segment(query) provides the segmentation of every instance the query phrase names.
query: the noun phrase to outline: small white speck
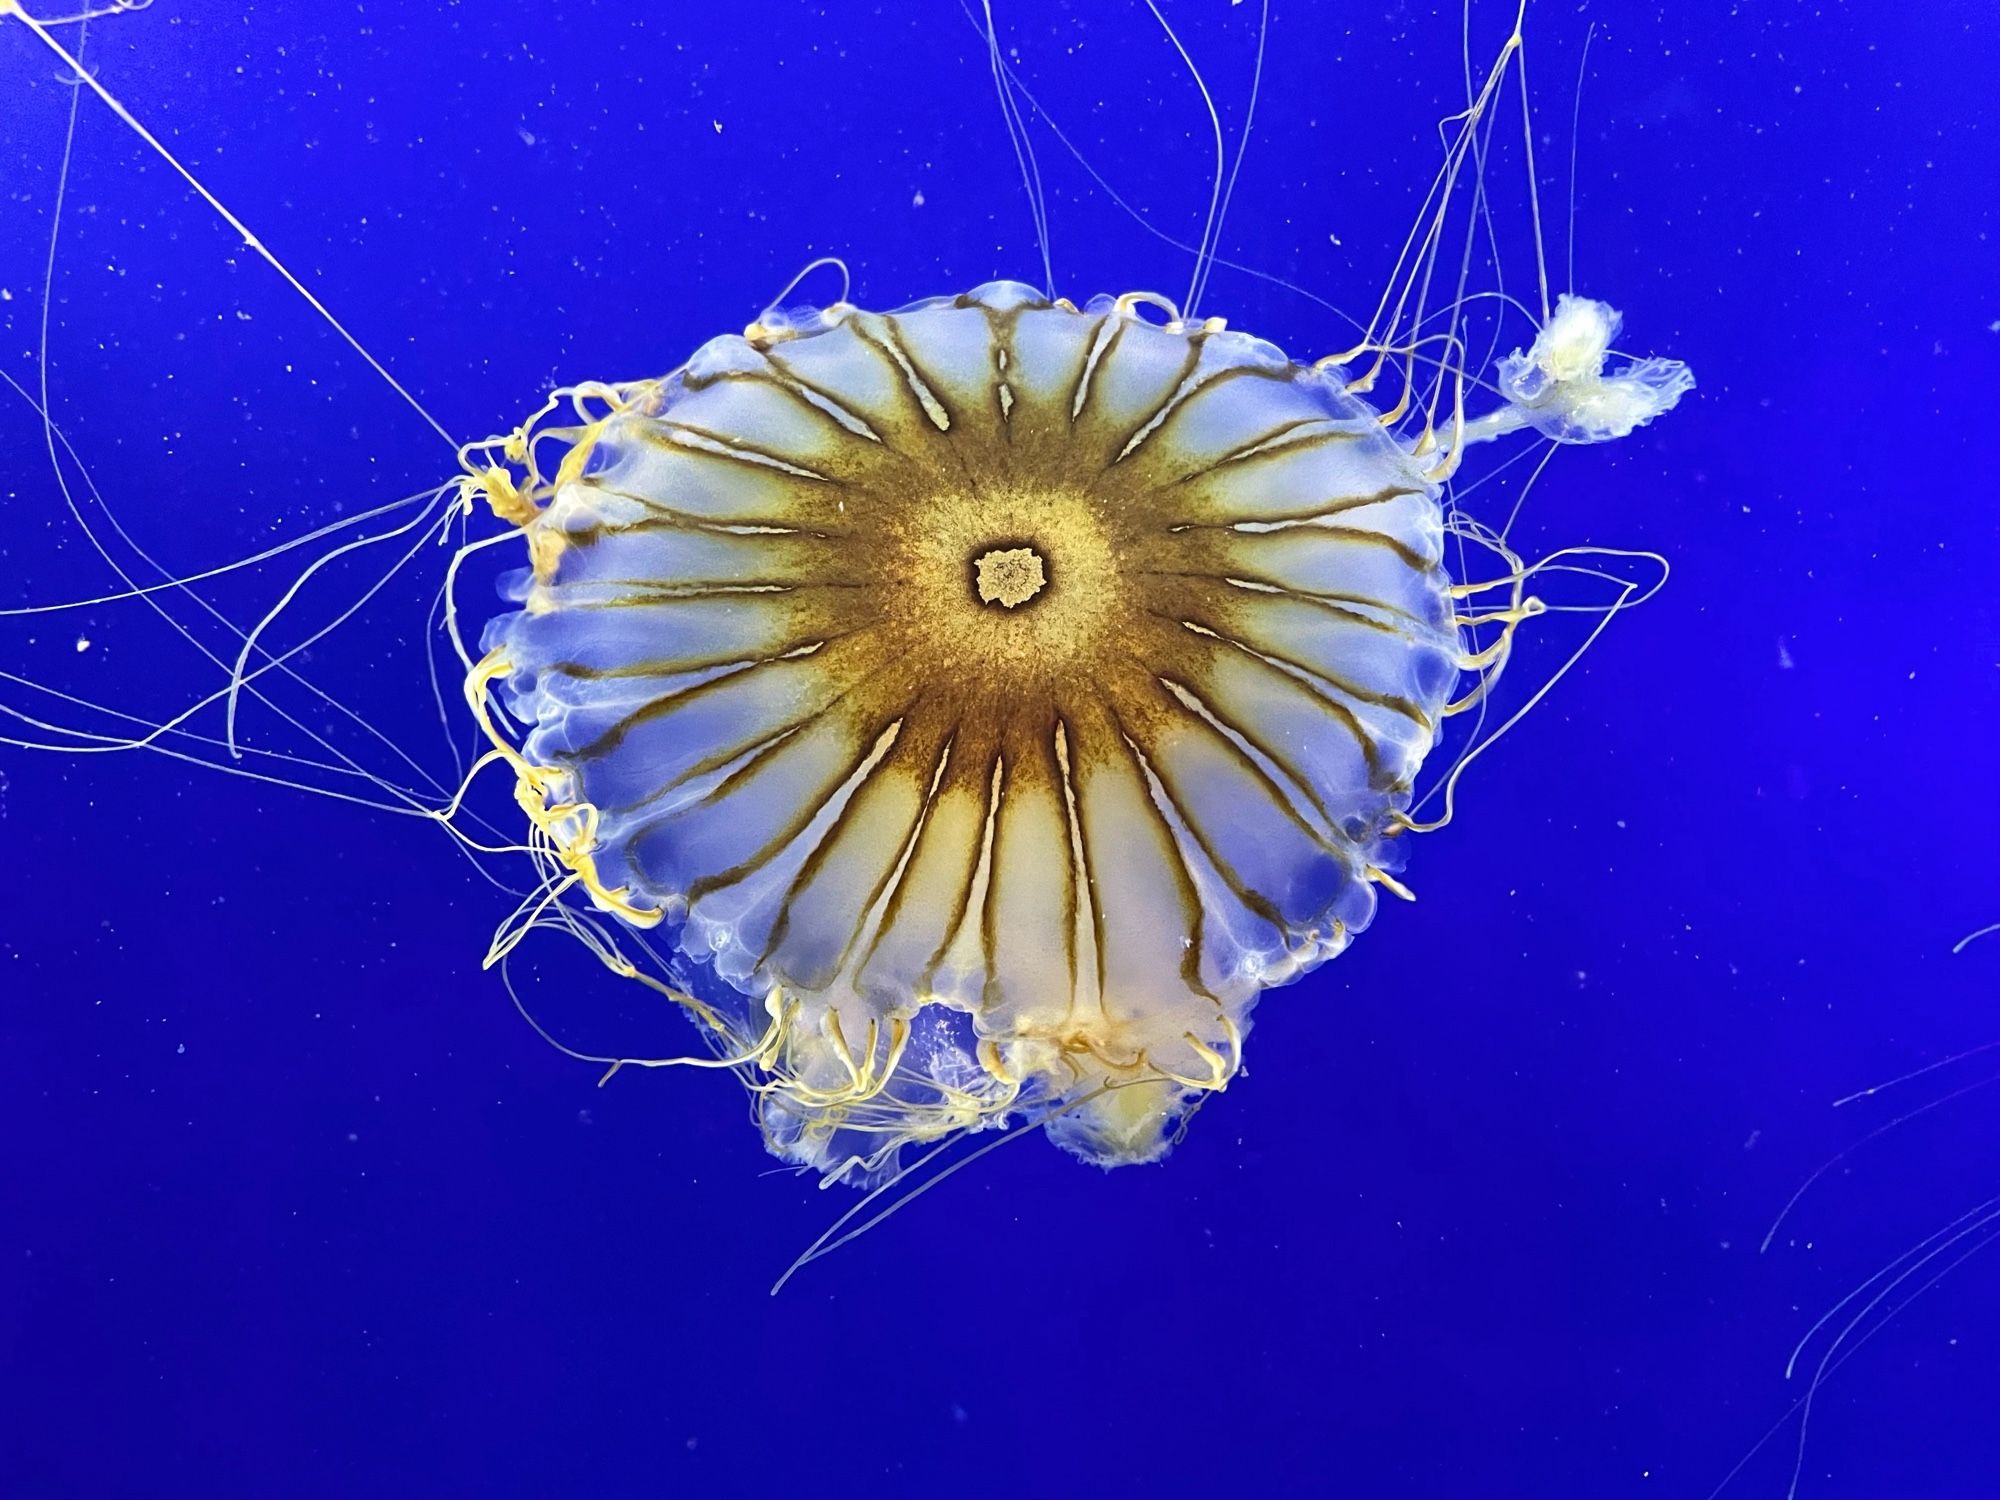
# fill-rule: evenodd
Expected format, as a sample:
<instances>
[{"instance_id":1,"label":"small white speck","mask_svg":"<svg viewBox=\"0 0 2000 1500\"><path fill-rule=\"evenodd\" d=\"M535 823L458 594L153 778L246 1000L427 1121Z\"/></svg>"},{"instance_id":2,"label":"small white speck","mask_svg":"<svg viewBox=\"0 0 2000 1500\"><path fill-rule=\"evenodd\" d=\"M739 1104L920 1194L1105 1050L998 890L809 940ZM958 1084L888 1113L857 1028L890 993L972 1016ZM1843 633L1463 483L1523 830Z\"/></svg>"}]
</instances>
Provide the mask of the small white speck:
<instances>
[{"instance_id":1,"label":"small white speck","mask_svg":"<svg viewBox=\"0 0 2000 1500\"><path fill-rule=\"evenodd\" d=\"M76 641L75 645L75 649L79 654L88 651L94 643L86 636L79 636Z\"/></svg>"}]
</instances>

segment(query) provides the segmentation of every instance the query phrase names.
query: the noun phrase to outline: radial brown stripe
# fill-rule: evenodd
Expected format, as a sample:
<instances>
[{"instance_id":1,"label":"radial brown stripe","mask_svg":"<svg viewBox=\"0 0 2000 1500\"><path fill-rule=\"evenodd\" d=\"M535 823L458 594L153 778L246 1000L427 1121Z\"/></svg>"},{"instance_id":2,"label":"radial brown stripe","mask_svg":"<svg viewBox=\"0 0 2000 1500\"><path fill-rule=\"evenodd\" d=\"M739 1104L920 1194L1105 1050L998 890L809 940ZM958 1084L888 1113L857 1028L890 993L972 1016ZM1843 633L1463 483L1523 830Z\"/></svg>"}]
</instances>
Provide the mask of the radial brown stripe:
<instances>
[{"instance_id":1,"label":"radial brown stripe","mask_svg":"<svg viewBox=\"0 0 2000 1500\"><path fill-rule=\"evenodd\" d=\"M696 454L740 465L764 476L781 476L844 488L847 480L807 467L792 456L684 421L657 419L663 437L657 440L649 430L642 429L642 434L665 450L678 454ZM694 443L675 441L675 433L702 440Z\"/></svg>"},{"instance_id":2,"label":"radial brown stripe","mask_svg":"<svg viewBox=\"0 0 2000 1500\"><path fill-rule=\"evenodd\" d=\"M1434 731L1435 723L1419 705L1399 695L1374 692L1357 686L1316 664L1302 660L1264 641L1242 639L1236 631L1216 625L1213 621L1193 618L1195 610L1179 617L1162 614L1155 617L1188 628L1195 628L1265 659L1292 669L1357 701L1387 709L1428 731Z\"/></svg>"},{"instance_id":3,"label":"radial brown stripe","mask_svg":"<svg viewBox=\"0 0 2000 1500\"><path fill-rule=\"evenodd\" d=\"M1087 839L1080 814L1080 803L1069 752L1069 734L1065 720L1058 714L1053 729L1052 748L1059 779L1068 857L1071 865L1067 918L1069 925L1068 947L1072 980L1071 1013L1077 1005L1077 977L1080 967L1077 937L1080 920L1087 918L1091 926L1098 1009L1102 1014L1105 977L1101 914L1096 897Z\"/></svg>"},{"instance_id":4,"label":"radial brown stripe","mask_svg":"<svg viewBox=\"0 0 2000 1500\"><path fill-rule=\"evenodd\" d=\"M1255 578L1235 577L1199 570L1135 569L1130 576L1177 579L1196 586L1219 586L1254 595L1267 594L1281 596L1324 610L1350 622L1404 639L1409 639L1409 633L1363 612L1370 607L1422 626L1424 622L1416 616L1371 596L1343 593L1305 591Z\"/></svg>"},{"instance_id":5,"label":"radial brown stripe","mask_svg":"<svg viewBox=\"0 0 2000 1500\"><path fill-rule=\"evenodd\" d=\"M844 529L818 524L808 527L772 519L717 518L680 510L657 499L608 483L603 475L591 474L577 481L582 488L640 507L651 513L645 521L623 523L635 529L642 526L735 536L748 535L778 535L842 539L848 534ZM700 449L667 445L675 456L716 457ZM804 484L776 470L766 471L776 481ZM822 498L811 491L803 490L817 504Z\"/></svg>"},{"instance_id":6,"label":"radial brown stripe","mask_svg":"<svg viewBox=\"0 0 2000 1500\"><path fill-rule=\"evenodd\" d=\"M1285 752L1248 727L1234 721L1187 684L1163 675L1160 680L1192 700L1201 715L1205 715L1227 735L1235 735L1278 769L1290 781L1295 792L1313 807L1329 829L1338 829L1339 821L1315 789L1310 778L1301 771ZM1344 853L1314 830L1313 838L1331 851Z\"/></svg>"},{"instance_id":7,"label":"radial brown stripe","mask_svg":"<svg viewBox=\"0 0 2000 1500\"><path fill-rule=\"evenodd\" d=\"M947 725L929 783L899 849L898 857L873 889L841 951L834 972L844 970L872 915L880 908L875 934L854 969L857 975L865 969L879 947L883 934L889 931L894 922L908 868L913 860L948 769L954 741L955 727Z\"/></svg>"},{"instance_id":8,"label":"radial brown stripe","mask_svg":"<svg viewBox=\"0 0 2000 1500\"><path fill-rule=\"evenodd\" d=\"M899 332L893 315L881 315L876 321L881 331L877 333L864 325L856 324L857 333L881 353L903 384L926 422L941 435L948 435L957 425L957 417L937 386L912 357Z\"/></svg>"},{"instance_id":9,"label":"radial brown stripe","mask_svg":"<svg viewBox=\"0 0 2000 1500\"><path fill-rule=\"evenodd\" d=\"M1345 861L1347 852L1310 825L1258 762L1218 728L1220 715L1212 722L1179 698L1173 690L1176 686L1199 703L1199 695L1165 676L1151 672L1144 661L1135 656L1132 663L1147 674L1158 698L1166 703L1176 717L1183 717L1227 748L1231 757L1255 779L1273 806L1308 839L1328 853ZM1311 796L1309 789L1303 786L1299 789Z\"/></svg>"},{"instance_id":10,"label":"radial brown stripe","mask_svg":"<svg viewBox=\"0 0 2000 1500\"><path fill-rule=\"evenodd\" d=\"M834 581L763 580L685 585L654 585L644 579L612 577L556 582L569 593L606 588L625 588L636 592L601 598L589 597L564 600L564 608L580 611L612 611L663 606L681 602L741 596L771 601L790 601L809 590L863 591L867 585Z\"/></svg>"},{"instance_id":11,"label":"radial brown stripe","mask_svg":"<svg viewBox=\"0 0 2000 1500\"><path fill-rule=\"evenodd\" d=\"M1281 424L1256 439L1233 450L1210 463L1167 482L1174 487L1183 486L1209 478L1224 470L1269 457L1284 456L1322 446L1350 443L1358 440L1362 434L1347 429L1335 427L1285 440L1285 435L1309 426L1319 426L1334 421L1329 417L1311 417Z\"/></svg>"},{"instance_id":12,"label":"radial brown stripe","mask_svg":"<svg viewBox=\"0 0 2000 1500\"><path fill-rule=\"evenodd\" d=\"M982 859L986 883L981 904L979 935L983 972L980 1010L990 1010L998 999L998 969L995 926L995 900L1000 881L1000 852L1007 824L1004 814L1008 772L1004 748L997 758L982 842Z\"/></svg>"},{"instance_id":13,"label":"radial brown stripe","mask_svg":"<svg viewBox=\"0 0 2000 1500\"><path fill-rule=\"evenodd\" d=\"M1152 789L1157 779L1141 748L1126 729L1117 709L1108 703L1104 705L1129 760L1147 805L1174 855L1188 943L1181 957L1180 971L1184 983L1192 991L1220 1004L1201 976L1200 962L1205 946L1205 919L1198 885L1172 823L1158 805Z\"/></svg>"},{"instance_id":14,"label":"radial brown stripe","mask_svg":"<svg viewBox=\"0 0 2000 1500\"><path fill-rule=\"evenodd\" d=\"M906 719L895 743L886 750L864 778L849 793L848 798L795 873L779 903L778 915L757 957L759 967L780 946L790 929L792 905L807 885L822 869L837 838L870 781L893 763L906 748L919 754L926 761L923 729L911 730ZM861 904L853 927L830 971L839 973L883 886L892 878L893 866L876 881L867 900ZM923 811L921 804L898 847L906 848ZM936 730L931 730L928 737L943 738Z\"/></svg>"},{"instance_id":15,"label":"radial brown stripe","mask_svg":"<svg viewBox=\"0 0 2000 1500\"><path fill-rule=\"evenodd\" d=\"M1233 640L1211 634L1201 634L1196 637L1207 641L1211 652L1226 650L1235 652L1307 699L1316 711L1328 714L1337 719L1355 740L1373 777L1379 777L1382 771L1379 747L1358 716L1347 706L1320 689L1305 674L1287 670L1253 649Z\"/></svg>"},{"instance_id":16,"label":"radial brown stripe","mask_svg":"<svg viewBox=\"0 0 2000 1500\"><path fill-rule=\"evenodd\" d=\"M718 370L705 376L682 375L683 386L691 393L698 393L723 384L746 384L777 390L802 410L808 412L825 426L835 438L843 442L856 439L880 443L880 438L867 423L839 403L829 399L826 406L805 394L810 388L805 382L767 370ZM861 426L859 432L827 408L830 404Z\"/></svg>"},{"instance_id":17,"label":"radial brown stripe","mask_svg":"<svg viewBox=\"0 0 2000 1500\"><path fill-rule=\"evenodd\" d=\"M619 719L588 745L570 755L570 759L579 761L598 757L616 748L633 728L698 698L720 690L725 684L732 685L749 673L786 662L799 660L808 653L788 652L780 654L747 659L741 668L647 701ZM837 702L855 685L851 683L828 702ZM860 631L850 639L865 636L868 632Z\"/></svg>"},{"instance_id":18,"label":"radial brown stripe","mask_svg":"<svg viewBox=\"0 0 2000 1500\"><path fill-rule=\"evenodd\" d=\"M1152 783L1173 809L1174 820L1162 819L1171 831L1175 821L1185 829L1210 865L1241 904L1283 934L1290 930L1289 924L1270 899L1247 883L1229 862L1225 860L1196 820L1189 816L1183 796L1175 789L1172 776L1155 766L1150 757L1145 757L1147 773ZM1181 854L1183 869L1187 868L1185 855ZM1143 757L1143 745L1135 747ZM1198 716L1189 716L1198 722Z\"/></svg>"},{"instance_id":19,"label":"radial brown stripe","mask_svg":"<svg viewBox=\"0 0 2000 1500\"><path fill-rule=\"evenodd\" d=\"M759 350L762 357L778 376L813 394L845 413L855 422L866 428L872 437L888 451L903 456L886 434L877 431L868 418L869 414L846 394L804 375L786 360L778 347Z\"/></svg>"},{"instance_id":20,"label":"radial brown stripe","mask_svg":"<svg viewBox=\"0 0 2000 1500\"><path fill-rule=\"evenodd\" d=\"M726 745L706 756L681 772L665 780L645 796L631 802L605 809L611 815L623 818L639 813L655 802L703 777L723 770L734 762L750 757L758 757L775 750L796 734L817 715L809 714L795 719L770 733Z\"/></svg>"},{"instance_id":21,"label":"radial brown stripe","mask_svg":"<svg viewBox=\"0 0 2000 1500\"><path fill-rule=\"evenodd\" d=\"M1439 635L1439 627L1429 620L1397 605L1368 595L1350 592L1303 589L1245 572L1234 575L1211 575L1227 586L1249 593L1265 593L1337 607L1348 606L1346 612L1358 623L1366 623L1410 641ZM1364 613L1368 609L1390 616L1392 620L1380 620ZM1405 622L1402 626L1391 621Z\"/></svg>"},{"instance_id":22,"label":"radial brown stripe","mask_svg":"<svg viewBox=\"0 0 2000 1500\"><path fill-rule=\"evenodd\" d=\"M1120 455L1120 462L1132 456L1159 434L1168 430L1183 413L1198 406L1201 400L1217 389L1242 379L1257 379L1284 385L1293 384L1294 374L1290 367L1273 368L1253 365L1231 365L1214 371L1190 385L1185 380L1160 410L1155 421L1142 428L1130 438Z\"/></svg>"},{"instance_id":23,"label":"radial brown stripe","mask_svg":"<svg viewBox=\"0 0 2000 1500\"><path fill-rule=\"evenodd\" d=\"M1181 365L1165 396L1115 445L1115 451L1106 468L1122 462L1134 452L1144 439L1159 427L1188 393L1188 388L1200 363L1206 333L1197 333L1188 337ZM1111 356L1107 353L1106 364Z\"/></svg>"},{"instance_id":24,"label":"radial brown stripe","mask_svg":"<svg viewBox=\"0 0 2000 1500\"><path fill-rule=\"evenodd\" d=\"M1076 1010L1076 976L1080 959L1076 950L1076 868L1070 859L1070 841L1067 836L1071 813L1064 799L1064 770L1056 755L1056 736L1062 733L1062 722L1051 716L1047 731L1029 738L1044 777L1062 812L1064 828L1062 871L1062 958L1070 973L1070 1010Z\"/></svg>"},{"instance_id":25,"label":"radial brown stripe","mask_svg":"<svg viewBox=\"0 0 2000 1500\"><path fill-rule=\"evenodd\" d=\"M798 840L825 809L826 795L802 805L797 814L750 857L711 876L699 878L689 884L687 896L690 905L709 894L736 884ZM890 757L906 715L900 711L866 735L867 745L848 765L843 775L831 785L836 793L860 775L862 779L850 788L848 797L832 820L822 839L844 820L854 796ZM715 802L730 794L734 782L751 771L748 766L724 781L703 802ZM885 745L883 736L891 736Z\"/></svg>"},{"instance_id":26,"label":"radial brown stripe","mask_svg":"<svg viewBox=\"0 0 2000 1500\"><path fill-rule=\"evenodd\" d=\"M968 755L967 760L983 779L986 795L981 837L964 851L961 876L955 894L949 918L938 942L923 968L920 984L924 990L934 990L937 972L963 927L986 853L986 842L990 837L995 808L993 793L998 777L998 745L993 743L990 754Z\"/></svg>"},{"instance_id":27,"label":"radial brown stripe","mask_svg":"<svg viewBox=\"0 0 2000 1500\"><path fill-rule=\"evenodd\" d=\"M1124 319L1107 314L1100 318L1091 338L1089 350L1071 395L1069 410L1072 425L1080 418L1088 400L1096 371L1116 347L1128 325Z\"/></svg>"},{"instance_id":28,"label":"radial brown stripe","mask_svg":"<svg viewBox=\"0 0 2000 1500\"><path fill-rule=\"evenodd\" d=\"M1192 519L1171 523L1171 531L1244 531L1249 528L1276 530L1313 526L1315 535L1366 537L1400 548L1416 567L1434 566L1385 534L1364 529L1323 526L1318 523L1335 516L1423 493L1420 489L1402 486L1391 486L1370 494L1342 496L1331 499L1313 498L1298 508L1259 514L1232 514L1216 519Z\"/></svg>"},{"instance_id":29,"label":"radial brown stripe","mask_svg":"<svg viewBox=\"0 0 2000 1500\"><path fill-rule=\"evenodd\" d=\"M987 788L980 837L970 848L971 858L955 900L952 919L926 965L923 978L925 988L934 990L936 975L946 956L962 934L975 893L980 887L982 879L990 883L990 860L1003 775L1001 759L997 748L986 768Z\"/></svg>"}]
</instances>

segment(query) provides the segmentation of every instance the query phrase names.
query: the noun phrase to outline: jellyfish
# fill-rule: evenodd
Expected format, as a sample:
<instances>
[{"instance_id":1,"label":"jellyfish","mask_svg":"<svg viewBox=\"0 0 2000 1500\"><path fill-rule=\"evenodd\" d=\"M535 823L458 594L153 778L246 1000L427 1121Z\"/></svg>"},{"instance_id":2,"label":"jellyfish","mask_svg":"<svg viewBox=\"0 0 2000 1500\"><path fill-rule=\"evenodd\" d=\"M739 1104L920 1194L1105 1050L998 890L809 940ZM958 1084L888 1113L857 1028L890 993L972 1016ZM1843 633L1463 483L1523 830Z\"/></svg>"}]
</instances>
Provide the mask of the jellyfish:
<instances>
[{"instance_id":1,"label":"jellyfish","mask_svg":"<svg viewBox=\"0 0 2000 1500\"><path fill-rule=\"evenodd\" d=\"M528 556L467 680L473 711L517 774L519 800L554 856L603 912L673 932L689 1007L721 1052L755 1069L759 1121L774 1153L825 1173L867 1176L900 1148L1032 1113L1055 1143L1105 1167L1160 1158L1189 1107L1236 1076L1257 998L1328 961L1368 925L1399 861L1393 841L1464 669L1467 589L1448 572L1439 479L1456 448L1421 453L1396 438L1335 363L1298 364L1270 343L1139 294L1075 304L1007 281L878 315L846 304L776 316L705 344L668 378L567 392L560 426L541 414L473 466L492 508L518 527ZM1531 425L1579 442L1622 434L1675 402L1689 377L1664 360L1603 374L1615 313L1568 297L1532 349L1505 362L1506 405L1463 428L1472 440Z\"/></svg>"},{"instance_id":2,"label":"jellyfish","mask_svg":"<svg viewBox=\"0 0 2000 1500\"><path fill-rule=\"evenodd\" d=\"M1371 923L1381 893L1401 896L1406 837L1448 820L1458 776L1495 736L1464 748L1441 783L1444 816L1423 820L1417 780L1454 713L1483 707L1518 626L1550 607L1529 585L1561 571L1561 552L1532 565L1455 505L1448 487L1470 447L1513 437L1556 447L1622 438L1672 407L1693 383L1679 362L1614 354L1620 315L1606 303L1542 286L1533 339L1494 362L1471 351L1464 293L1432 302L1455 187L1491 146L1490 107L1520 50L1519 18L1497 61L1447 132L1445 164L1357 344L1313 360L1200 313L1227 191L1220 166L1184 307L1151 291L1073 301L1057 294L1037 195L1045 287L998 280L880 313L850 303L771 309L658 378L566 385L511 433L456 447L464 475L386 535L458 540L442 606L473 720L489 747L456 790L432 798L377 780L390 809L433 818L479 855L528 855L536 878L486 954L503 971L528 932L558 926L621 978L643 982L693 1019L706 1058L598 1057L612 1068L700 1061L737 1072L773 1153L828 1180L878 1186L898 1178L905 1149L1026 1124L1085 1161L1107 1167L1160 1160L1198 1106L1237 1079L1258 1000L1336 956ZM264 634L320 564L368 543L334 527L305 539L328 547L234 650L225 683L180 716L124 739L18 718L63 748L156 748L206 708L223 710L221 746L239 760L238 707L298 668ZM451 437L271 251L33 18L0 0L223 218L402 399ZM460 567L490 547L520 548L501 610L468 646ZM517 848L469 826L469 786L504 766L524 833ZM1025 99L987 30L1010 135ZM178 577L92 602L186 589Z\"/></svg>"}]
</instances>

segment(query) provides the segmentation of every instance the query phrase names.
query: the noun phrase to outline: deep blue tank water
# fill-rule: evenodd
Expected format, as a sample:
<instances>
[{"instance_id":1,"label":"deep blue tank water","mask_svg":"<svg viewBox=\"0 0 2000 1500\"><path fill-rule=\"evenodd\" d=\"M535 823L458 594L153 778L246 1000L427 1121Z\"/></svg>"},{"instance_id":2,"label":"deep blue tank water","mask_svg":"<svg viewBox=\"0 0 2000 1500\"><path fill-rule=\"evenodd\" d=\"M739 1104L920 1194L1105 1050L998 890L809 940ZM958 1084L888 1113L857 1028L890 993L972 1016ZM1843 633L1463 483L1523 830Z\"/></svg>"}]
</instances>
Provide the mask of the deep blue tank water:
<instances>
[{"instance_id":1,"label":"deep blue tank water","mask_svg":"<svg viewBox=\"0 0 2000 1500\"><path fill-rule=\"evenodd\" d=\"M1209 1104L1165 1165L1101 1173L1032 1142L994 1153L768 1297L772 1280L853 1199L770 1170L736 1084L720 1073L624 1071L605 1087L522 1025L481 956L513 902L424 824L146 754L0 756L0 1496L1151 1494L1705 1498L1797 1400L1862 1294L1783 1372L1795 1342L1881 1267L2000 1190L2000 1098L1988 1053L1835 1108L1833 1101L2000 1038L2000 933L1952 948L2000 917L1993 741L2000 732L2000 536L1986 492L1985 412L2000 378L1993 37L1978 6L1543 9L1527 28L1550 283L1614 302L1633 350L1687 360L1702 384L1673 414L1616 445L1559 453L1527 499L1514 540L1529 557L1575 542L1658 551L1674 574L1464 778L1457 822L1409 851L1413 907L1390 901L1354 949L1262 1006L1245 1076ZM742 328L816 254L846 257L858 302L885 307L1043 268L982 36L952 5L910 14L754 0L720 7L201 7L161 1L91 22L85 60L459 438L511 429L555 382L660 374L713 334ZM48 325L50 408L131 531L177 572L208 566L449 477L453 453L93 98L80 99ZM1274 15L1251 140L1220 240L1224 256L1368 316L1437 166L1436 121L1464 103L1459 14L1295 4ZM1043 180L1058 292L1184 291L1192 261L1134 219L1192 243L1209 202L1214 140L1184 65L1144 7L995 6L1009 64L1104 180L1098 182L1019 98ZM2000 1252L1989 1248L1863 1341L1815 1397L1798 1494L1971 1500L2000 1492ZM20 22L0 19L0 371L33 391L71 88ZM434 548L300 665L443 778L473 745L462 710L440 731L425 672L426 613L448 554ZM0 620L0 671L157 717L215 679L153 616L130 606ZM1 390L0 608L102 592L25 400ZM553 940L513 972L523 1006L582 1050L686 1046L681 1020ZM1344 348L1353 330L1309 296L1222 267L1200 309L1298 352ZM1216 98L1233 153L1255 63L1257 4L1166 9ZM1499 705L1514 708L1588 628L1571 615L1529 629ZM1730 1480L1725 1496L1784 1496L1799 1448L1794 1420ZM1846 1157L1759 1243L1814 1168L1897 1117L1964 1091ZM1491 181L1507 205L1523 199L1517 115L1506 116ZM246 624L271 604L271 572L210 590ZM322 618L368 578L337 566L304 602ZM1475 8L1473 68L1484 71L1511 18ZM1506 289L1536 299L1513 218ZM0 702L65 720L62 704L10 683ZM321 707L311 725L365 747L355 723ZM465 608L501 607L476 568Z\"/></svg>"}]
</instances>

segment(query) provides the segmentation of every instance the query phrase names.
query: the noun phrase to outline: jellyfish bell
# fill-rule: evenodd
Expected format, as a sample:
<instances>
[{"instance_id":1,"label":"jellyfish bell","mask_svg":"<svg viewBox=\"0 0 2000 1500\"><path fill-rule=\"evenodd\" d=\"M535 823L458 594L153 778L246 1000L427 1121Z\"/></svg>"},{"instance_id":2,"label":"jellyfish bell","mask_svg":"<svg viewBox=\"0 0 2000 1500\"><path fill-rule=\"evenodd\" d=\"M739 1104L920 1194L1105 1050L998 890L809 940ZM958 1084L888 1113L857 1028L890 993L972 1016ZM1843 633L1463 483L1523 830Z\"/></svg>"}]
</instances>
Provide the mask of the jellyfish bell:
<instances>
[{"instance_id":1,"label":"jellyfish bell","mask_svg":"<svg viewBox=\"0 0 2000 1500\"><path fill-rule=\"evenodd\" d=\"M999 281L883 315L836 303L710 341L668 378L574 393L571 425L529 424L473 464L481 486L522 533L530 560L467 682L476 714L519 777L523 807L598 907L636 925L670 924L718 1050L757 1062L760 1118L774 1152L820 1171L867 1177L908 1145L1032 1112L1075 1154L1104 1166L1158 1159L1190 1104L1235 1076L1257 997L1330 959L1369 923L1395 863L1390 843L1468 657L1460 587L1448 573L1439 470L1457 452L1401 442L1331 364L1306 365L1218 320L1147 319L1159 299L1099 297L1084 307ZM1601 377L1602 346L1487 420L1495 436L1572 390Z\"/></svg>"}]
</instances>

